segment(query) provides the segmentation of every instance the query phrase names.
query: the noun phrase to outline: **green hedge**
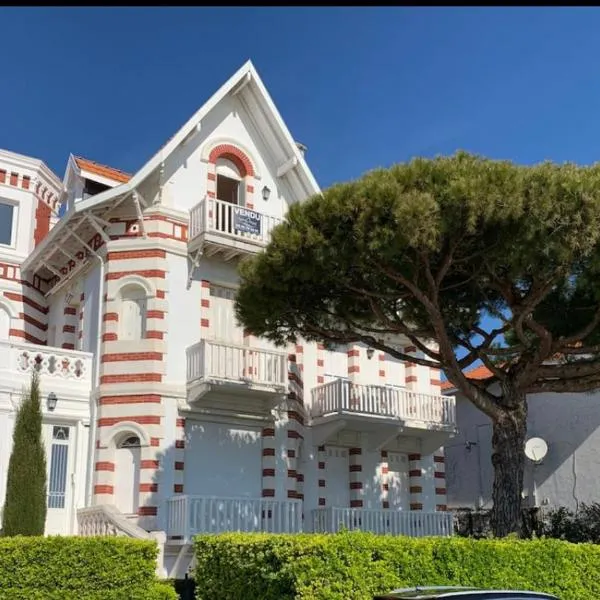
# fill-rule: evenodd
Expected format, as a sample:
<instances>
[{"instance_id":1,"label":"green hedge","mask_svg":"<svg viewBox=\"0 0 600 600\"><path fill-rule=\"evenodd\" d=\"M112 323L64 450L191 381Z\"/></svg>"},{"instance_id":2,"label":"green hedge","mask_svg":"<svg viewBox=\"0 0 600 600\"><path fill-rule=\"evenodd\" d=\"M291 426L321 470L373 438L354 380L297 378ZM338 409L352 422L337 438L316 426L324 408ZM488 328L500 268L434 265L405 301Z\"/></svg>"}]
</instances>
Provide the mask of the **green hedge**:
<instances>
[{"instance_id":1,"label":"green hedge","mask_svg":"<svg viewBox=\"0 0 600 600\"><path fill-rule=\"evenodd\" d=\"M588 544L575 545L557 540L476 540L460 538L416 538L381 536L365 533L345 532L332 535L311 535L227 534L215 536L198 536L195 541L196 560L196 596L198 600L212 600L220 597L234 600L371 600L374 594L414 585L469 585L486 588L519 588L554 593L562 600L598 600L600 596L600 547Z\"/></svg>"},{"instance_id":2,"label":"green hedge","mask_svg":"<svg viewBox=\"0 0 600 600\"><path fill-rule=\"evenodd\" d=\"M19 537L0 538L0 599L55 600L174 600L178 597L172 587L158 582L155 576L157 550L156 542L119 537Z\"/></svg>"}]
</instances>

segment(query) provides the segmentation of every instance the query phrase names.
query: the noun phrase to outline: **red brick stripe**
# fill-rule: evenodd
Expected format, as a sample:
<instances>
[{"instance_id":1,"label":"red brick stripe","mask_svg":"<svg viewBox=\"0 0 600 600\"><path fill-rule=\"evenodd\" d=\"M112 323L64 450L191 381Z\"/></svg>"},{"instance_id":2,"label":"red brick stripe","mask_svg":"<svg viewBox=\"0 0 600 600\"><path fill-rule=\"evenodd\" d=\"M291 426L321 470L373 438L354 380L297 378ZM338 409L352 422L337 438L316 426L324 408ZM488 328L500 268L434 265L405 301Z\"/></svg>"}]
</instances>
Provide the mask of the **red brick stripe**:
<instances>
[{"instance_id":1,"label":"red brick stripe","mask_svg":"<svg viewBox=\"0 0 600 600\"><path fill-rule=\"evenodd\" d=\"M147 460L142 460L140 463L140 469L155 469L159 468L159 461L157 460L145 459Z\"/></svg>"},{"instance_id":2,"label":"red brick stripe","mask_svg":"<svg viewBox=\"0 0 600 600\"><path fill-rule=\"evenodd\" d=\"M115 272L107 273L105 279L108 280L117 280L123 277L131 275L137 275L142 277L155 278L160 278L164 279L166 276L166 271L157 269L150 269L146 270L129 271L119 272Z\"/></svg>"},{"instance_id":3,"label":"red brick stripe","mask_svg":"<svg viewBox=\"0 0 600 600\"><path fill-rule=\"evenodd\" d=\"M140 361L147 361L145 360L159 361L163 361L163 354L159 352L133 352L131 353L120 353L104 354L101 360L102 363L109 362Z\"/></svg>"},{"instance_id":4,"label":"red brick stripe","mask_svg":"<svg viewBox=\"0 0 600 600\"><path fill-rule=\"evenodd\" d=\"M146 403L161 403L161 396L154 394L141 394L139 395L108 396L101 397L99 404L102 405L127 404Z\"/></svg>"},{"instance_id":5,"label":"red brick stripe","mask_svg":"<svg viewBox=\"0 0 600 600\"><path fill-rule=\"evenodd\" d=\"M105 461L100 461L95 463L95 470L98 471L107 471L114 472L115 470L115 465L113 462Z\"/></svg>"},{"instance_id":6,"label":"red brick stripe","mask_svg":"<svg viewBox=\"0 0 600 600\"><path fill-rule=\"evenodd\" d=\"M143 507L139 507L138 510L138 516L156 516L157 514L157 507L152 507L147 506Z\"/></svg>"},{"instance_id":7,"label":"red brick stripe","mask_svg":"<svg viewBox=\"0 0 600 600\"><path fill-rule=\"evenodd\" d=\"M107 261L129 259L154 258L166 258L166 251L159 249L150 249L148 250L137 250L117 251L109 252L107 255Z\"/></svg>"},{"instance_id":8,"label":"red brick stripe","mask_svg":"<svg viewBox=\"0 0 600 600\"><path fill-rule=\"evenodd\" d=\"M114 492L114 487L111 485L95 485L94 488L94 494L103 494L112 495Z\"/></svg>"},{"instance_id":9,"label":"red brick stripe","mask_svg":"<svg viewBox=\"0 0 600 600\"><path fill-rule=\"evenodd\" d=\"M129 421L134 422L139 424L154 425L160 425L161 416L126 416L122 417L110 417L100 418L98 421L98 426L100 427L111 426L124 421Z\"/></svg>"},{"instance_id":10,"label":"red brick stripe","mask_svg":"<svg viewBox=\"0 0 600 600\"><path fill-rule=\"evenodd\" d=\"M125 374L105 375L101 376L100 381L101 384L128 383L153 382L162 382L162 375L155 373L139 373L137 374Z\"/></svg>"}]
</instances>

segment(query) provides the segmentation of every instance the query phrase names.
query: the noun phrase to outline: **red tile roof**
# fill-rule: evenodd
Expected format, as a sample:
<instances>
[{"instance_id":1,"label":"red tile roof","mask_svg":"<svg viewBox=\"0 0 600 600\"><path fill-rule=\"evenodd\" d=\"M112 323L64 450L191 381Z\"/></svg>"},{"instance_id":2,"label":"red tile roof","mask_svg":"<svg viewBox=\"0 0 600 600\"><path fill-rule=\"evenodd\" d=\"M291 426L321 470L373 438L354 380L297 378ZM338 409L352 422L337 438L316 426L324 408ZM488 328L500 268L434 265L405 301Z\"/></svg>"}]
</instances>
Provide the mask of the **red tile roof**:
<instances>
[{"instance_id":1,"label":"red tile roof","mask_svg":"<svg viewBox=\"0 0 600 600\"><path fill-rule=\"evenodd\" d=\"M492 375L488 368L483 365L481 365L469 371L465 372L465 375L470 379L480 380L481 379L486 379ZM446 381L441 384L442 391L452 389L456 386L449 381Z\"/></svg>"},{"instance_id":2,"label":"red tile roof","mask_svg":"<svg viewBox=\"0 0 600 600\"><path fill-rule=\"evenodd\" d=\"M75 162L79 168L121 183L126 183L131 179L132 175L115 168L97 163L97 162L86 159L82 157L75 157Z\"/></svg>"}]
</instances>

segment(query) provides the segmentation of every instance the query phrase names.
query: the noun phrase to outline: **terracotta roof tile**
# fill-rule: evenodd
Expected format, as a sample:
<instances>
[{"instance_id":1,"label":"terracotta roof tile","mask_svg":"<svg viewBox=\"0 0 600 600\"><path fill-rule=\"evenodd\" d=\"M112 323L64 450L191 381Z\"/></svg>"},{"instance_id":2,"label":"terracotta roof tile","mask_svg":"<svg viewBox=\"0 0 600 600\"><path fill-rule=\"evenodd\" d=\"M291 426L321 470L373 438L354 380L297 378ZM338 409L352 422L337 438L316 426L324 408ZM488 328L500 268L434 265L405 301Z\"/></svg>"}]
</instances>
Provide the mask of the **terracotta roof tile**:
<instances>
[{"instance_id":1,"label":"terracotta roof tile","mask_svg":"<svg viewBox=\"0 0 600 600\"><path fill-rule=\"evenodd\" d=\"M489 378L492 374L488 368L483 365L481 365L471 370L464 373L469 379L479 380ZM446 381L441 384L441 389L444 390L454 389L455 386L450 381Z\"/></svg>"},{"instance_id":2,"label":"terracotta roof tile","mask_svg":"<svg viewBox=\"0 0 600 600\"><path fill-rule=\"evenodd\" d=\"M77 165L80 169L85 170L121 183L126 183L131 179L132 175L111 167L97 163L97 162L86 159L82 157L74 157Z\"/></svg>"}]
</instances>

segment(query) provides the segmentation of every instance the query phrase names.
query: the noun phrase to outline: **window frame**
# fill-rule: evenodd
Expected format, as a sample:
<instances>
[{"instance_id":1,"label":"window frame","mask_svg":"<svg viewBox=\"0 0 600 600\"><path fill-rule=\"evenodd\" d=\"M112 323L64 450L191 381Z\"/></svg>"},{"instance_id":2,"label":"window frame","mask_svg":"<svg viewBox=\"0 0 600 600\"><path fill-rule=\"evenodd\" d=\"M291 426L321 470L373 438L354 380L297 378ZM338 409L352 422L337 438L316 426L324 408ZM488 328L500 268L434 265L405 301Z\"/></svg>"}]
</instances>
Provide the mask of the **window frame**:
<instances>
[{"instance_id":1,"label":"window frame","mask_svg":"<svg viewBox=\"0 0 600 600\"><path fill-rule=\"evenodd\" d=\"M6 205L12 208L12 220L10 236L11 236L10 243L6 244L0 238L0 249L4 248L9 249L14 249L17 244L18 218L19 212L19 202L5 197L6 196L0 196L0 205Z\"/></svg>"},{"instance_id":2,"label":"window frame","mask_svg":"<svg viewBox=\"0 0 600 600\"><path fill-rule=\"evenodd\" d=\"M49 447L48 484L46 504L48 509L64 510L67 506L67 502L71 438L71 425L52 424L51 437ZM54 452L55 447L66 448L66 449L59 458L59 452ZM66 432L66 438L60 435ZM56 470L53 476L53 468Z\"/></svg>"}]
</instances>

